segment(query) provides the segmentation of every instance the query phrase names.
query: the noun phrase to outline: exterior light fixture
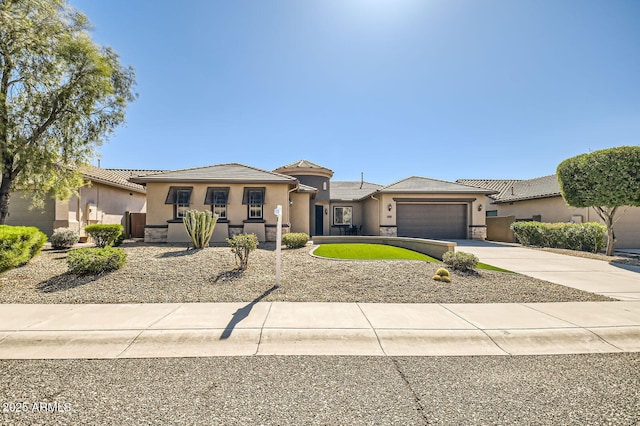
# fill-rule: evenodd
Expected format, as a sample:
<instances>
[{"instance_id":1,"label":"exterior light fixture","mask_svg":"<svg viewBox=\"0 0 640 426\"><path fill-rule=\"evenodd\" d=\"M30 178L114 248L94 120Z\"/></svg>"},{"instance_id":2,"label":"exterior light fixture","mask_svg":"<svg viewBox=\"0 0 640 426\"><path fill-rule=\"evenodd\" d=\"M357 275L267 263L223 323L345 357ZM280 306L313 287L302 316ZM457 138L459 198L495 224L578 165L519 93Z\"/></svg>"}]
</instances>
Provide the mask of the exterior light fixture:
<instances>
[{"instance_id":1,"label":"exterior light fixture","mask_svg":"<svg viewBox=\"0 0 640 426\"><path fill-rule=\"evenodd\" d=\"M326 207L324 211L325 215L328 215L328 210Z\"/></svg>"},{"instance_id":2,"label":"exterior light fixture","mask_svg":"<svg viewBox=\"0 0 640 426\"><path fill-rule=\"evenodd\" d=\"M393 206L392 205L390 202L387 207L387 208L389 212L391 211Z\"/></svg>"},{"instance_id":3,"label":"exterior light fixture","mask_svg":"<svg viewBox=\"0 0 640 426\"><path fill-rule=\"evenodd\" d=\"M481 210L482 212L483 206L482 204L479 204L477 210L478 208L479 213Z\"/></svg>"}]
</instances>

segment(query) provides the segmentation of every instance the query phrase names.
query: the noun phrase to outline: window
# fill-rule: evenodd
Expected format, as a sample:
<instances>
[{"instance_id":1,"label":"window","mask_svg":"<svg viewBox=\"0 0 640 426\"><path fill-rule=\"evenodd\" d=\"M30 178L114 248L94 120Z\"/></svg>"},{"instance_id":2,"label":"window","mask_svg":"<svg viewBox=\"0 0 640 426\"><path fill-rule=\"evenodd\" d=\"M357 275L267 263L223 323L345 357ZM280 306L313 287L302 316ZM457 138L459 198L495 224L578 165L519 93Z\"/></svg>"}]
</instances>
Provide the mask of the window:
<instances>
[{"instance_id":1,"label":"window","mask_svg":"<svg viewBox=\"0 0 640 426\"><path fill-rule=\"evenodd\" d=\"M265 202L265 188L244 188L243 203L248 206L248 219L263 219L263 206Z\"/></svg>"},{"instance_id":2,"label":"window","mask_svg":"<svg viewBox=\"0 0 640 426\"><path fill-rule=\"evenodd\" d=\"M352 225L352 207L334 207L334 225Z\"/></svg>"},{"instance_id":3,"label":"window","mask_svg":"<svg viewBox=\"0 0 640 426\"><path fill-rule=\"evenodd\" d=\"M174 207L173 211L174 215L174 219L182 219L190 207L190 199L193 187L170 187L167 197L164 204L172 204Z\"/></svg>"},{"instance_id":4,"label":"window","mask_svg":"<svg viewBox=\"0 0 640 426\"><path fill-rule=\"evenodd\" d=\"M498 211L496 210L487 210L486 213L486 217L497 217L498 215Z\"/></svg>"},{"instance_id":5,"label":"window","mask_svg":"<svg viewBox=\"0 0 640 426\"><path fill-rule=\"evenodd\" d=\"M209 187L206 194L205 201L204 205L211 205L212 213L218 215L218 219L227 219L227 210L229 187Z\"/></svg>"}]
</instances>

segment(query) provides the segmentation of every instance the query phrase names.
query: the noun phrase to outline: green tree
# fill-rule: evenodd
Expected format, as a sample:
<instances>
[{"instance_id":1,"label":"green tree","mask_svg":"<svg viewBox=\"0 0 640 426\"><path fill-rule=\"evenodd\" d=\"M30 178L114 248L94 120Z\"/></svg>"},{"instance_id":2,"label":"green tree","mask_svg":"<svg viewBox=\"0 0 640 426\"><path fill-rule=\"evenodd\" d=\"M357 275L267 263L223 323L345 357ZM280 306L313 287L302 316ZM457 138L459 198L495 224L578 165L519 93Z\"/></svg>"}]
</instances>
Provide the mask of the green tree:
<instances>
[{"instance_id":1,"label":"green tree","mask_svg":"<svg viewBox=\"0 0 640 426\"><path fill-rule=\"evenodd\" d=\"M613 255L615 247L615 240L614 225L617 220L615 216L621 206L640 206L640 146L624 146L601 150L567 159L560 163L556 170L562 195L568 204L575 207L592 207L603 220L607 228L608 240L606 254Z\"/></svg>"},{"instance_id":2,"label":"green tree","mask_svg":"<svg viewBox=\"0 0 640 426\"><path fill-rule=\"evenodd\" d=\"M135 83L134 70L120 64L116 53L111 48L98 46L90 37L90 27L86 16L68 6L64 0L0 0L0 171L2 175L0 186L0 225L6 222L11 194L17 187L28 188L37 206L51 191L60 198L67 197L81 185L82 181L78 168L89 161L95 154L95 150L114 129L124 121L126 104L136 98L133 88Z\"/></svg>"}]
</instances>

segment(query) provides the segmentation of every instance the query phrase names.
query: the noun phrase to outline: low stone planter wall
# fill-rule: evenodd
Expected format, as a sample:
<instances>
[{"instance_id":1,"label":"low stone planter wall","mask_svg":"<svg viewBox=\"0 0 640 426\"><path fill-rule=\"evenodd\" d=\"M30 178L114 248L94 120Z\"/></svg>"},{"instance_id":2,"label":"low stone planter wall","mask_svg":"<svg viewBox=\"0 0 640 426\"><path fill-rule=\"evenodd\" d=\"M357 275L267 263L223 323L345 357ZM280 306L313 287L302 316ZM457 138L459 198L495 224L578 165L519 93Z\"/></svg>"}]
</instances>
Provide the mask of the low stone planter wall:
<instances>
[{"instance_id":1,"label":"low stone planter wall","mask_svg":"<svg viewBox=\"0 0 640 426\"><path fill-rule=\"evenodd\" d=\"M314 236L312 239L314 244L333 244L353 243L376 244L384 244L408 249L422 253L441 260L445 252L451 251L455 251L456 243L446 241L422 239L418 238L400 237L366 236Z\"/></svg>"}]
</instances>

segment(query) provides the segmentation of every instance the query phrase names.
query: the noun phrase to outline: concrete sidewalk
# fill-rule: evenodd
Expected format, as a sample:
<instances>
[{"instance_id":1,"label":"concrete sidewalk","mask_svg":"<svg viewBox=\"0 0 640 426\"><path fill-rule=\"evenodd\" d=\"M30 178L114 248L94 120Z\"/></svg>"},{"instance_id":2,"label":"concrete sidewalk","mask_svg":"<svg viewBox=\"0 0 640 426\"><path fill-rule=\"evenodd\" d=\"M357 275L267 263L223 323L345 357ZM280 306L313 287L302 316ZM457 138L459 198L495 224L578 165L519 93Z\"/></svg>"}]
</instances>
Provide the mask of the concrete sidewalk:
<instances>
[{"instance_id":1,"label":"concrete sidewalk","mask_svg":"<svg viewBox=\"0 0 640 426\"><path fill-rule=\"evenodd\" d=\"M640 267L620 264L612 264L604 261L559 254L512 245L485 241L463 240L454 240L457 245L456 250L475 254L482 262L518 273L565 286L603 295L620 300L640 300Z\"/></svg>"},{"instance_id":2,"label":"concrete sidewalk","mask_svg":"<svg viewBox=\"0 0 640 426\"><path fill-rule=\"evenodd\" d=\"M512 355L626 352L640 352L640 302L617 302L494 304L382 304L360 303L287 303L283 302L235 303L57 305L0 305L0 359L140 358L269 355L370 355L387 356Z\"/></svg>"}]
</instances>

